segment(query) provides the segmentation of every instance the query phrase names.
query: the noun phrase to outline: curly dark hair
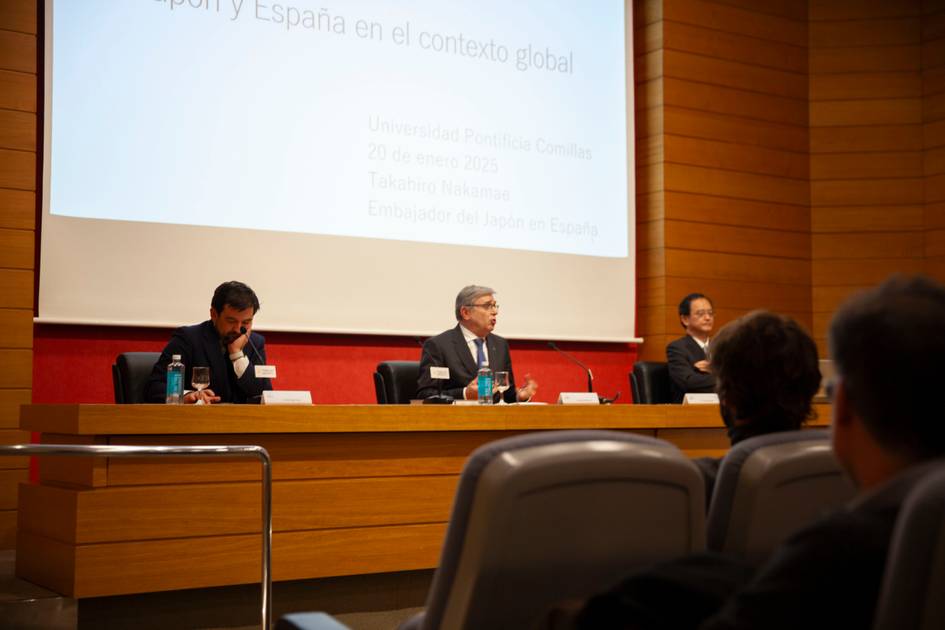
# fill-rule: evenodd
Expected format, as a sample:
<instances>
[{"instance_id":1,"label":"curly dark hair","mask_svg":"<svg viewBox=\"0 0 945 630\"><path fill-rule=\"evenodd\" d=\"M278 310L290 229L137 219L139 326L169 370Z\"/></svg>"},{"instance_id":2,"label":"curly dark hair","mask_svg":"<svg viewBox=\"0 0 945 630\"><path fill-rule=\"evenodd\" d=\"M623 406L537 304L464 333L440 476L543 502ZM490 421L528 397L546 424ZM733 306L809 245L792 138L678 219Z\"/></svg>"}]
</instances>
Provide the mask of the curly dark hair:
<instances>
[{"instance_id":1,"label":"curly dark hair","mask_svg":"<svg viewBox=\"0 0 945 630\"><path fill-rule=\"evenodd\" d=\"M725 325L711 344L711 368L716 377L716 386L723 409L731 419L749 422L758 434L799 429L804 422L814 416L811 401L818 389L821 379L816 345L806 331L792 318L759 309Z\"/></svg>"},{"instance_id":2,"label":"curly dark hair","mask_svg":"<svg viewBox=\"0 0 945 630\"><path fill-rule=\"evenodd\" d=\"M221 313L226 305L228 305L239 311L252 307L254 314L260 309L260 303L255 293L250 287L243 283L238 281L229 281L223 283L216 288L211 301L211 306L217 313Z\"/></svg>"}]
</instances>

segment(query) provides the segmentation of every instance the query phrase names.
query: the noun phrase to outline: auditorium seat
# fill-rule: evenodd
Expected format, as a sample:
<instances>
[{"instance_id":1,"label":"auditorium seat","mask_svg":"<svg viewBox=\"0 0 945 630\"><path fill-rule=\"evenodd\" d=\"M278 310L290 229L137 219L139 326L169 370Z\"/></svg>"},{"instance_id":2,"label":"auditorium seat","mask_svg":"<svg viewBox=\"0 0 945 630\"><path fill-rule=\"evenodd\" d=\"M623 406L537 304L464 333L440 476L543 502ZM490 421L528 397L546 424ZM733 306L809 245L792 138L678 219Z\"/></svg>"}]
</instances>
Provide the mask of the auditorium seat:
<instances>
[{"instance_id":1,"label":"auditorium seat","mask_svg":"<svg viewBox=\"0 0 945 630\"><path fill-rule=\"evenodd\" d=\"M629 376L633 400L637 404L670 404L670 380L666 362L638 361L634 363L633 369Z\"/></svg>"},{"instance_id":2,"label":"auditorium seat","mask_svg":"<svg viewBox=\"0 0 945 630\"><path fill-rule=\"evenodd\" d=\"M526 628L555 602L570 597L585 595L609 587L635 567L704 548L704 494L702 477L692 463L673 445L654 438L610 431L558 431L534 433L499 440L480 447L467 460L458 487L438 567L427 599L426 610L402 625L403 629L476 628Z\"/></svg>"},{"instance_id":3,"label":"auditorium seat","mask_svg":"<svg viewBox=\"0 0 945 630\"><path fill-rule=\"evenodd\" d=\"M378 364L374 373L375 392L378 404L407 404L416 397L419 372L419 361L383 361Z\"/></svg>"},{"instance_id":4,"label":"auditorium seat","mask_svg":"<svg viewBox=\"0 0 945 630\"><path fill-rule=\"evenodd\" d=\"M145 403L145 390L148 378L160 356L160 352L126 352L118 355L112 369L115 402L119 404L138 404Z\"/></svg>"},{"instance_id":5,"label":"auditorium seat","mask_svg":"<svg viewBox=\"0 0 945 630\"><path fill-rule=\"evenodd\" d=\"M830 444L828 432L823 430L800 430L774 433L747 439L735 445L722 461L713 493L706 524L708 549L739 554L753 560L762 560L789 534L832 508L840 505L855 496L855 488L836 460Z\"/></svg>"},{"instance_id":6,"label":"auditorium seat","mask_svg":"<svg viewBox=\"0 0 945 630\"><path fill-rule=\"evenodd\" d=\"M874 623L874 630L898 630L904 628L928 630L945 628L945 563L945 463L940 463L912 489L899 514L893 535Z\"/></svg>"},{"instance_id":7,"label":"auditorium seat","mask_svg":"<svg viewBox=\"0 0 945 630\"><path fill-rule=\"evenodd\" d=\"M422 630L490 628L495 630L528 628L553 605L570 597L585 596L612 586L634 568L704 549L704 489L700 472L674 445L654 438L612 431L549 431L516 436L485 444L470 455L461 474L439 562L427 600L426 609L403 624L400 630ZM280 620L280 630L336 630L325 617L293 613Z\"/></svg>"}]
</instances>

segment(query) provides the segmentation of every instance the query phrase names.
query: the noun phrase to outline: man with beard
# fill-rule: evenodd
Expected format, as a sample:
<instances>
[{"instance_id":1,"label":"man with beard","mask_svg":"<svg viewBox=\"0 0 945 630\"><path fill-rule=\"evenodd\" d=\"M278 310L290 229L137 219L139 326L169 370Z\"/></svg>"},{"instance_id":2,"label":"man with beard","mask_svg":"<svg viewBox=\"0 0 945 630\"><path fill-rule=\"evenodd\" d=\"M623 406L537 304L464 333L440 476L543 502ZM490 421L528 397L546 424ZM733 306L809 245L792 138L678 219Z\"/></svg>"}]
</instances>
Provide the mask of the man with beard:
<instances>
[{"instance_id":1,"label":"man with beard","mask_svg":"<svg viewBox=\"0 0 945 630\"><path fill-rule=\"evenodd\" d=\"M254 317L260 306L256 295L251 288L241 282L231 281L222 284L216 288L211 302L210 319L202 323L177 329L155 365L147 385L146 400L152 403L165 402L167 367L174 355L180 355L185 368L184 381L186 387L191 381L192 367L210 367L210 386L200 392L189 392L183 398L184 404L192 404L200 400L206 403L241 403L258 402L263 391L272 389L269 379L255 377L255 366L266 364L264 336L251 331Z\"/></svg>"}]
</instances>

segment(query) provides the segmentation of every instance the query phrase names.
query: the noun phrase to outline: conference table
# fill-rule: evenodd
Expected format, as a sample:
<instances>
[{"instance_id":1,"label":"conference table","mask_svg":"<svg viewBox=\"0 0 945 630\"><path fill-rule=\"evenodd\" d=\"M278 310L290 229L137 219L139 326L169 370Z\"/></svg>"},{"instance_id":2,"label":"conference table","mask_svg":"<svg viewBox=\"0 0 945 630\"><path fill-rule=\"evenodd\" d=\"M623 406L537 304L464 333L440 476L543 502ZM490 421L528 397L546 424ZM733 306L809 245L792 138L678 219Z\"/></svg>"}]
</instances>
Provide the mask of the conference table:
<instances>
[{"instance_id":1,"label":"conference table","mask_svg":"<svg viewBox=\"0 0 945 630\"><path fill-rule=\"evenodd\" d=\"M689 457L720 456L729 448L717 405L517 405L471 406L413 405L215 406L36 404L21 406L20 428L39 433L42 443L154 445L256 444L267 448L273 461L273 579L278 581L427 569L436 567L457 482L465 459L476 447L493 440L530 431L572 429L611 429L659 437L678 445ZM40 458L38 483L20 485L16 567L17 576L70 597L83 598L258 582L260 574L261 473L258 461L202 458L82 458L49 456ZM830 414L829 405L814 405L819 416L810 425L827 426Z\"/></svg>"}]
</instances>

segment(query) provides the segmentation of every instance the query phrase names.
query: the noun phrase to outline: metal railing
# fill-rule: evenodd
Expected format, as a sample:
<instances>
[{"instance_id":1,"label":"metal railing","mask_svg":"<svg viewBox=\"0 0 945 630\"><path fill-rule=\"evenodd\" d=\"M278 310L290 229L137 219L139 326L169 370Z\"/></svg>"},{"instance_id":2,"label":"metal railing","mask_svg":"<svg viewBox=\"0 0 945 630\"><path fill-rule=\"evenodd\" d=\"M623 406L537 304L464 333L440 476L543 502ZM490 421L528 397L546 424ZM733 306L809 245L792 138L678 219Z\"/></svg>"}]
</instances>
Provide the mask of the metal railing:
<instances>
[{"instance_id":1,"label":"metal railing","mask_svg":"<svg viewBox=\"0 0 945 630\"><path fill-rule=\"evenodd\" d=\"M251 445L162 446L98 445L46 444L26 444L24 445L0 446L0 456L37 456L48 455L73 456L130 457L183 456L239 457L253 456L261 460L263 471L262 512L262 571L261 622L263 630L271 630L272 622L271 600L272 596L271 557L272 535L272 518L271 487L272 483L271 458L264 447Z\"/></svg>"}]
</instances>

